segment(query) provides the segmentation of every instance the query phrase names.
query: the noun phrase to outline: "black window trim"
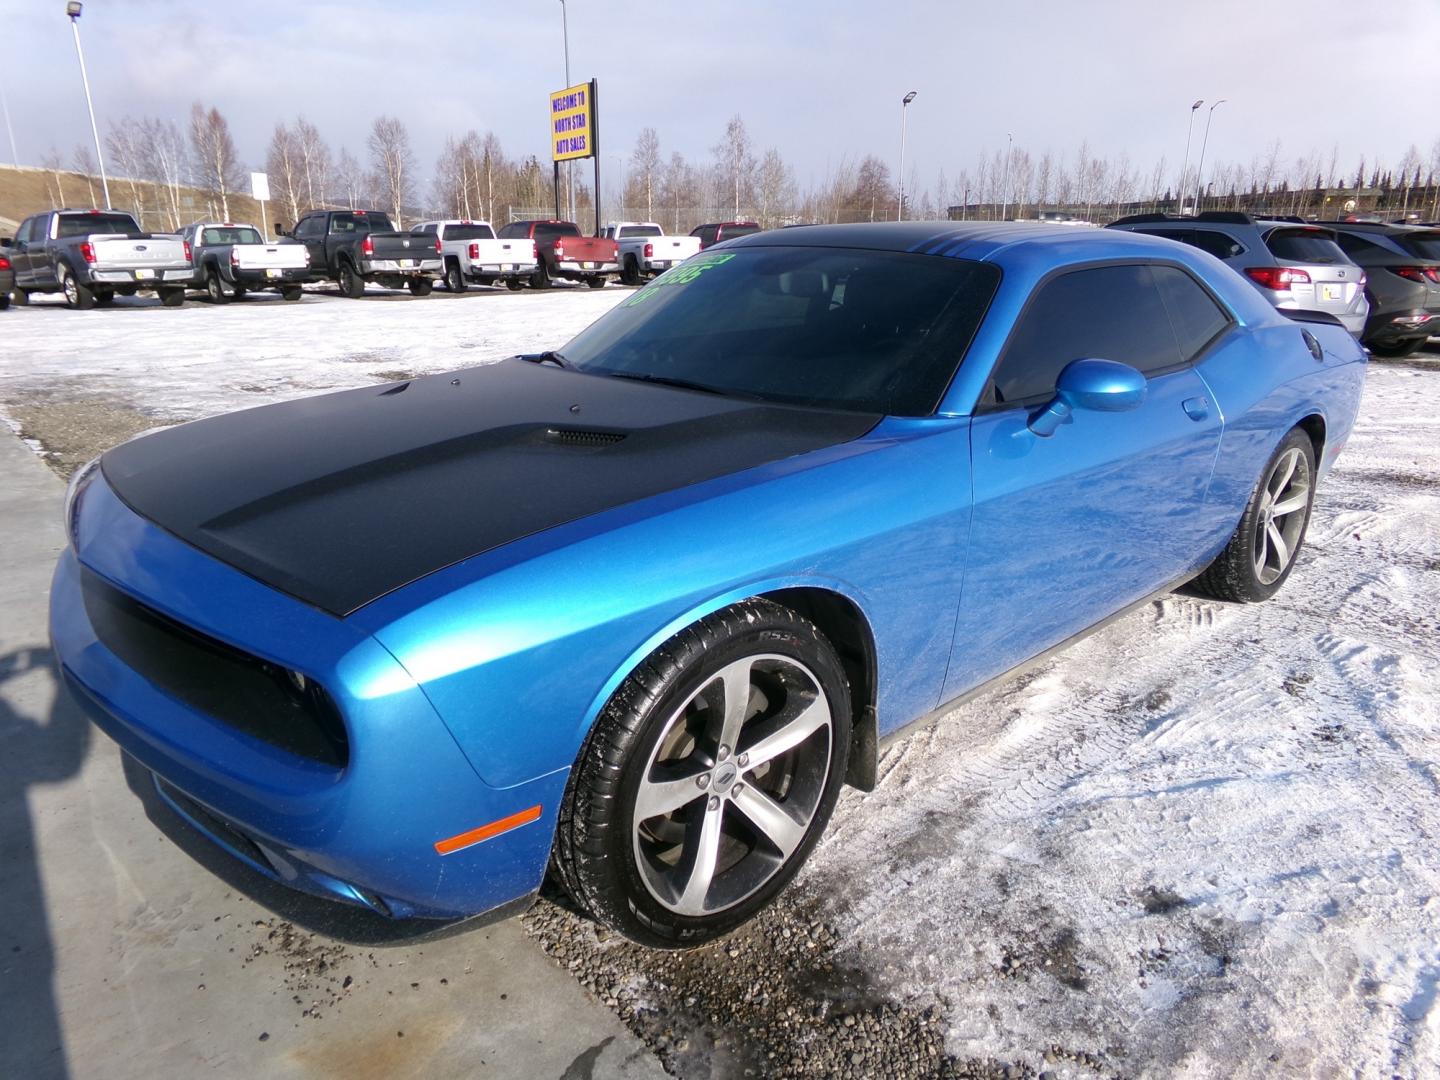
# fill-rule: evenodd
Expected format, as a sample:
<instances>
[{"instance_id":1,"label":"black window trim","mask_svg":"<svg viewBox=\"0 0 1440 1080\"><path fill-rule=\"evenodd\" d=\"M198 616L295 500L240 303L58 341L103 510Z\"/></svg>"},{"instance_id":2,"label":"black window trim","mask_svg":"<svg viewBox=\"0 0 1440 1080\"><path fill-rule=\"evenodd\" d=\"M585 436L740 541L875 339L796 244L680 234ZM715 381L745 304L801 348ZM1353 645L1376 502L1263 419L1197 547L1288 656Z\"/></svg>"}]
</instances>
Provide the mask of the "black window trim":
<instances>
[{"instance_id":1,"label":"black window trim","mask_svg":"<svg viewBox=\"0 0 1440 1080\"><path fill-rule=\"evenodd\" d=\"M1138 265L1171 267L1187 275L1212 299L1227 317L1227 322L1190 359L1145 373L1147 380L1195 367L1205 359L1221 340L1238 325L1234 312L1211 288L1188 267L1172 260L1149 257L1129 257L1118 259L1101 259L1064 265L1047 272L1034 286L1009 330L983 385L981 392L972 410L972 415L977 416L1018 409L1029 409L1049 403L1051 396L1033 395L1027 398L1001 402L995 401L995 377L1013 342L1016 331L1029 313L1036 298L1051 281L1066 274L1110 267Z\"/></svg>"}]
</instances>

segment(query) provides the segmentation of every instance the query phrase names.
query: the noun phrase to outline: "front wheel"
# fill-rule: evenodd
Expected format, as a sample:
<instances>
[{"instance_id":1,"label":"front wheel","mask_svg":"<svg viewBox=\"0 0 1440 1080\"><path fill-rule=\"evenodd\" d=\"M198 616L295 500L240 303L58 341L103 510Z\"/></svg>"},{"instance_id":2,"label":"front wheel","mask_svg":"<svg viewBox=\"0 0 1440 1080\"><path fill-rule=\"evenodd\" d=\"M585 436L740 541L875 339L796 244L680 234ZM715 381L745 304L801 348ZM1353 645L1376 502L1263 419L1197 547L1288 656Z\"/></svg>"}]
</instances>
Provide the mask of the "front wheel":
<instances>
[{"instance_id":1,"label":"front wheel","mask_svg":"<svg viewBox=\"0 0 1440 1080\"><path fill-rule=\"evenodd\" d=\"M1395 342L1371 344L1367 346L1372 354L1381 358L1398 359L1407 357L1416 352L1427 343L1428 338L1423 337Z\"/></svg>"},{"instance_id":2,"label":"front wheel","mask_svg":"<svg viewBox=\"0 0 1440 1080\"><path fill-rule=\"evenodd\" d=\"M1219 599L1240 602L1262 601L1273 596L1289 576L1304 539L1313 502L1316 476L1315 450L1308 433L1298 428L1291 430L1270 459L1229 543L1213 563L1193 582L1197 588Z\"/></svg>"},{"instance_id":3,"label":"front wheel","mask_svg":"<svg viewBox=\"0 0 1440 1080\"><path fill-rule=\"evenodd\" d=\"M181 288L160 289L158 294L163 306L168 307L177 307L182 306L185 300L185 290Z\"/></svg>"},{"instance_id":4,"label":"front wheel","mask_svg":"<svg viewBox=\"0 0 1440 1080\"><path fill-rule=\"evenodd\" d=\"M414 296L421 297L429 295L432 292L434 283L429 277L411 279L407 284L409 290Z\"/></svg>"},{"instance_id":5,"label":"front wheel","mask_svg":"<svg viewBox=\"0 0 1440 1080\"><path fill-rule=\"evenodd\" d=\"M282 287L280 291L284 301L291 302L297 301L301 299L303 290L300 286L296 285Z\"/></svg>"},{"instance_id":6,"label":"front wheel","mask_svg":"<svg viewBox=\"0 0 1440 1080\"><path fill-rule=\"evenodd\" d=\"M586 282L589 287L593 289L600 289L605 287L607 283L607 279L602 276L595 276L587 279Z\"/></svg>"},{"instance_id":7,"label":"front wheel","mask_svg":"<svg viewBox=\"0 0 1440 1080\"><path fill-rule=\"evenodd\" d=\"M551 867L568 893L596 919L641 944L670 949L698 945L729 932L762 910L798 872L827 824L844 778L850 741L850 704L846 679L833 647L813 624L788 608L763 600L748 600L707 617L663 644L627 678L601 713L570 776L560 814Z\"/></svg>"}]
</instances>

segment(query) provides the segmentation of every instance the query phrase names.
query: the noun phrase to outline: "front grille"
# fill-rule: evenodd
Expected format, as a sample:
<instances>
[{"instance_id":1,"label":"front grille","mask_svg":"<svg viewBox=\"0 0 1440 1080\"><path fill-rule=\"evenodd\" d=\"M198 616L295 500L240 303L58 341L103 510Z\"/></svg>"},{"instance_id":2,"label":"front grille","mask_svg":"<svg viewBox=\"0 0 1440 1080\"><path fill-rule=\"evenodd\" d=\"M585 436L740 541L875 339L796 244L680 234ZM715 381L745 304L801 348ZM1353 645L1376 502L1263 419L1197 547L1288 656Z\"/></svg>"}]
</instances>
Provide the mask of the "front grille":
<instances>
[{"instance_id":1,"label":"front grille","mask_svg":"<svg viewBox=\"0 0 1440 1080\"><path fill-rule=\"evenodd\" d=\"M99 641L118 658L159 689L204 714L250 736L301 757L340 769L349 761L346 729L331 698L318 684L309 681L303 691L296 687L282 668L179 623L118 590L88 569L82 569L82 593L87 614Z\"/></svg>"},{"instance_id":2,"label":"front grille","mask_svg":"<svg viewBox=\"0 0 1440 1080\"><path fill-rule=\"evenodd\" d=\"M263 868L273 868L260 847L245 833L224 819L219 817L157 775L153 778L158 790L183 814L189 816L196 825L207 831L220 842L231 847L243 857Z\"/></svg>"}]
</instances>

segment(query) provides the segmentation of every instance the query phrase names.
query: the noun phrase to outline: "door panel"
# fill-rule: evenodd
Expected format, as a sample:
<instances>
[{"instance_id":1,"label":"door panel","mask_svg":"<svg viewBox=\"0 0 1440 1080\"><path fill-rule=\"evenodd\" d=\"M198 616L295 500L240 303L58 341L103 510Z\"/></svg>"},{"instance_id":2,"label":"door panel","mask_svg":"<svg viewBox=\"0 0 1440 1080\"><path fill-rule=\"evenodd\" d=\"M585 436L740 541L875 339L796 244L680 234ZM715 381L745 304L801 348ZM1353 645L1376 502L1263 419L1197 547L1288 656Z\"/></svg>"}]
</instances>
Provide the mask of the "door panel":
<instances>
[{"instance_id":1,"label":"door panel","mask_svg":"<svg viewBox=\"0 0 1440 1080\"><path fill-rule=\"evenodd\" d=\"M1220 415L1201 376L1190 368L1150 378L1145 404L1131 412L1107 413L1080 409L1050 439L1036 437L1026 426L1031 409L1012 409L976 417L972 427L974 505L971 538L952 658L944 695L947 700L1059 643L1192 570L1206 543L1205 499L1221 432Z\"/></svg>"}]
</instances>

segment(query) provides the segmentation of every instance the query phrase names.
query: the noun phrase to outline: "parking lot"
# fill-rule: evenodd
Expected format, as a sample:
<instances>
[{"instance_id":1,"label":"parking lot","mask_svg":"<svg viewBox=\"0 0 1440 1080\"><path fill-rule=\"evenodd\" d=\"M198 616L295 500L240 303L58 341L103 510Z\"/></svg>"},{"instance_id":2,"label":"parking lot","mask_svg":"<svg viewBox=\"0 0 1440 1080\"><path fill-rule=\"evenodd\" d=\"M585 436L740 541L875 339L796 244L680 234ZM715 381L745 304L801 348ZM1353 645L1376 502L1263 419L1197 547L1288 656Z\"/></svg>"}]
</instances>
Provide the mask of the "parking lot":
<instances>
[{"instance_id":1,"label":"parking lot","mask_svg":"<svg viewBox=\"0 0 1440 1080\"><path fill-rule=\"evenodd\" d=\"M141 429L298 396L444 371L560 344L630 292L614 288L341 299L332 293L166 309L145 298L82 314L50 300L0 313L0 410L19 437L4 448L7 618L0 640L0 710L6 777L0 850L19 873L5 893L5 1009L15 1018L0 1074L39 1075L62 1059L74 1075L178 1075L203 1065L222 1074L396 1075L740 1075L1131 1075L1426 1074L1440 1058L1440 872L1433 855L1440 781L1440 349L1372 365L1359 424L1317 502L1306 549L1288 586L1272 603L1239 608L1180 593L1128 616L1073 650L888 748L874 793L847 791L813 859L778 905L727 941L686 955L645 952L545 899L521 921L417 943L297 901L211 853L131 792L117 751L54 695L43 634L44 581L60 539L61 474Z\"/></svg>"}]
</instances>

